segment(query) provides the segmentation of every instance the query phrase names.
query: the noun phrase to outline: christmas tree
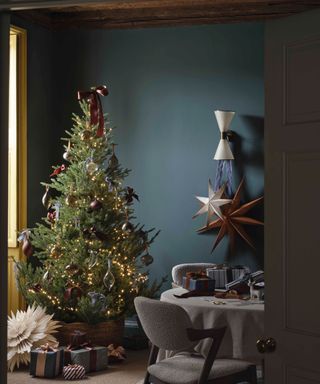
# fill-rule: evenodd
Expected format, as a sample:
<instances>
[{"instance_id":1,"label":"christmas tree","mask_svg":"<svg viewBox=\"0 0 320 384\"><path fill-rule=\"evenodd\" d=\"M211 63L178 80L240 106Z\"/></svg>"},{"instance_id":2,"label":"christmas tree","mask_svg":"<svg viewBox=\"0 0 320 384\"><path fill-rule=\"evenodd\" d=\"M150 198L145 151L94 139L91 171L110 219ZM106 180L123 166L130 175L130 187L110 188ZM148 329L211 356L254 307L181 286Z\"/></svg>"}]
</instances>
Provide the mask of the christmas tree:
<instances>
[{"instance_id":1,"label":"christmas tree","mask_svg":"<svg viewBox=\"0 0 320 384\"><path fill-rule=\"evenodd\" d=\"M162 284L155 282L148 287L148 272L145 267L152 263L153 259L149 252L149 247L158 233L149 235L154 229L144 231L144 226L132 223L134 218L133 201L139 199L132 187L123 187L123 181L130 171L121 167L115 153L115 145L112 138L112 129L108 116L102 113L100 95L106 96L108 92L104 85L78 94L82 115L73 114L73 127L70 132L66 131L68 137L63 139L65 143L64 164L55 166L49 183L42 183L46 189L42 202L48 211L47 217L43 218L41 223L37 223L35 228L22 231L20 238L23 250L28 259L16 264L18 286L28 304L36 303L46 307L49 313L55 313L55 318L69 322L77 320L93 323L117 318L126 314L132 310L134 297L141 294L153 296ZM29 262L32 255L33 262Z\"/></svg>"}]
</instances>

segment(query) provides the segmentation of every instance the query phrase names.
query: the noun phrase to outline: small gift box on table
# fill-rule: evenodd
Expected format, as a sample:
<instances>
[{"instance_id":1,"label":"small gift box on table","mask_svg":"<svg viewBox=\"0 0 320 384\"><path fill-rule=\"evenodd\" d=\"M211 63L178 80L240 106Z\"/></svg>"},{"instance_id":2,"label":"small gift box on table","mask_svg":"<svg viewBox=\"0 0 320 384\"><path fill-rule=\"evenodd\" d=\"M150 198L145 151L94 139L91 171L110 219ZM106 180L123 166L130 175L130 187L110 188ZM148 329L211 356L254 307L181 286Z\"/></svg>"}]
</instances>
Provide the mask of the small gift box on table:
<instances>
[{"instance_id":1,"label":"small gift box on table","mask_svg":"<svg viewBox=\"0 0 320 384\"><path fill-rule=\"evenodd\" d=\"M211 278L215 279L216 283L215 284L216 288L221 289L225 289L227 284L231 282L240 278L245 275L249 272L249 269L243 266L230 267L224 264L221 264L216 266L212 268L207 268L206 271L207 276Z\"/></svg>"},{"instance_id":2,"label":"small gift box on table","mask_svg":"<svg viewBox=\"0 0 320 384\"><path fill-rule=\"evenodd\" d=\"M225 289L225 285L229 282L231 282L233 279L232 269L231 268L224 265L218 265L215 267L211 268L207 268L206 271L207 276L215 280L215 284L216 288L221 289Z\"/></svg>"},{"instance_id":3,"label":"small gift box on table","mask_svg":"<svg viewBox=\"0 0 320 384\"><path fill-rule=\"evenodd\" d=\"M64 353L63 348L55 348L47 344L42 346L31 351L30 354L31 359L30 364L30 375L38 377L53 378L59 375L62 371L64 363Z\"/></svg>"},{"instance_id":4,"label":"small gift box on table","mask_svg":"<svg viewBox=\"0 0 320 384\"><path fill-rule=\"evenodd\" d=\"M249 268L242 265L236 265L238 266L231 267L232 273L232 280L236 280L243 277L251 272Z\"/></svg>"},{"instance_id":5,"label":"small gift box on table","mask_svg":"<svg viewBox=\"0 0 320 384\"><path fill-rule=\"evenodd\" d=\"M215 280L209 277L203 272L187 272L185 277L183 277L183 288L187 289L191 291L196 290L196 291L213 292L215 289Z\"/></svg>"},{"instance_id":6,"label":"small gift box on table","mask_svg":"<svg viewBox=\"0 0 320 384\"><path fill-rule=\"evenodd\" d=\"M75 364L80 365L84 367L86 373L90 372L103 370L108 367L108 361L107 348L102 346L90 346L90 344L77 347L69 347L64 350L64 364Z\"/></svg>"}]
</instances>

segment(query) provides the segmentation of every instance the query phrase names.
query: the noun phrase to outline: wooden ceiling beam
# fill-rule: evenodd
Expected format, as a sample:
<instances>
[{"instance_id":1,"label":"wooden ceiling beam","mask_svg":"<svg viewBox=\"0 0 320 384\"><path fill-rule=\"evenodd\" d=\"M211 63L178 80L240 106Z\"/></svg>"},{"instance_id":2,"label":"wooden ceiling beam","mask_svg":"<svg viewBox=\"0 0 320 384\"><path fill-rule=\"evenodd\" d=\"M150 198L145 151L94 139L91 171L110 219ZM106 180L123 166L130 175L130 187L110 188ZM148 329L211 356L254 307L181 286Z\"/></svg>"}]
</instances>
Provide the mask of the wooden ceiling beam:
<instances>
[{"instance_id":1,"label":"wooden ceiling beam","mask_svg":"<svg viewBox=\"0 0 320 384\"><path fill-rule=\"evenodd\" d=\"M20 13L21 16L45 26L56 29L75 28L99 28L110 29L151 27L218 23L237 22L268 19L278 17L286 16L320 6L320 0L297 0L293 1L285 0L181 0L131 0L124 2L116 1L100 4L87 4L86 6L58 7L41 10L25 11Z\"/></svg>"}]
</instances>

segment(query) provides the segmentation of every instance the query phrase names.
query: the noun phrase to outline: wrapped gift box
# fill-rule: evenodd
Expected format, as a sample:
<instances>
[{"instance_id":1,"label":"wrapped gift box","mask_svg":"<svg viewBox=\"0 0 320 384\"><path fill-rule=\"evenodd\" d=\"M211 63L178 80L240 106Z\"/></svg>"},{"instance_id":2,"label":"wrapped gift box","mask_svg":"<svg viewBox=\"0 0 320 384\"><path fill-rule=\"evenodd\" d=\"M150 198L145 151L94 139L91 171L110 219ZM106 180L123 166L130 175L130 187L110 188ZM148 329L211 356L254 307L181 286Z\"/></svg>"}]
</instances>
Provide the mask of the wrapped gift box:
<instances>
[{"instance_id":1,"label":"wrapped gift box","mask_svg":"<svg viewBox=\"0 0 320 384\"><path fill-rule=\"evenodd\" d=\"M215 287L219 289L225 289L226 284L232 281L233 279L232 269L228 267L224 267L220 268L207 268L206 271L208 277L211 278L215 280Z\"/></svg>"},{"instance_id":2,"label":"wrapped gift box","mask_svg":"<svg viewBox=\"0 0 320 384\"><path fill-rule=\"evenodd\" d=\"M69 335L69 345L74 346L79 346L87 342L87 335L86 333L79 330L73 330Z\"/></svg>"},{"instance_id":3,"label":"wrapped gift box","mask_svg":"<svg viewBox=\"0 0 320 384\"><path fill-rule=\"evenodd\" d=\"M76 364L80 365L84 367L86 373L94 371L98 371L106 369L108 366L108 361L107 348L102 346L98 346L94 347L89 347L78 349L64 349L64 365L71 364Z\"/></svg>"},{"instance_id":4,"label":"wrapped gift box","mask_svg":"<svg viewBox=\"0 0 320 384\"><path fill-rule=\"evenodd\" d=\"M206 271L207 276L213 279L215 279L215 284L216 288L221 289L226 289L226 285L236 280L240 279L248 273L249 273L249 269L246 267L242 266L230 267L223 265L222 266L218 266L213 268L207 268Z\"/></svg>"},{"instance_id":5,"label":"wrapped gift box","mask_svg":"<svg viewBox=\"0 0 320 384\"><path fill-rule=\"evenodd\" d=\"M32 350L30 353L31 360L30 363L30 375L37 377L53 378L59 375L62 371L64 364L64 352L63 348L54 349L49 347L41 348L43 347Z\"/></svg>"},{"instance_id":6,"label":"wrapped gift box","mask_svg":"<svg viewBox=\"0 0 320 384\"><path fill-rule=\"evenodd\" d=\"M183 278L183 288L190 290L190 291L194 290L203 291L213 292L215 289L215 280L207 276L203 273L199 273L187 272L186 276L184 277Z\"/></svg>"},{"instance_id":7,"label":"wrapped gift box","mask_svg":"<svg viewBox=\"0 0 320 384\"><path fill-rule=\"evenodd\" d=\"M239 265L241 266L237 266L231 267L232 273L232 280L235 280L241 278L249 273L250 273L250 269L247 267L243 266Z\"/></svg>"}]
</instances>

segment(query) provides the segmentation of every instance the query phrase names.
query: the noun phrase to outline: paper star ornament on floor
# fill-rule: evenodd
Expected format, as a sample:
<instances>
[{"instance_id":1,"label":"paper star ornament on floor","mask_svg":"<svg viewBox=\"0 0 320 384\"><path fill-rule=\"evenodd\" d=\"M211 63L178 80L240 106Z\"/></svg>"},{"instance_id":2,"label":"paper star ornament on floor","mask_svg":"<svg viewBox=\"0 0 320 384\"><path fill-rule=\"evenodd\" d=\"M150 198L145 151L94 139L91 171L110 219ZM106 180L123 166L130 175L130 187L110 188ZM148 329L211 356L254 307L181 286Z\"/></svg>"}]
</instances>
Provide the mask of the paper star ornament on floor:
<instances>
[{"instance_id":1,"label":"paper star ornament on floor","mask_svg":"<svg viewBox=\"0 0 320 384\"><path fill-rule=\"evenodd\" d=\"M214 192L211 181L209 178L208 189L208 197L202 197L196 196L202 205L201 209L192 217L194 218L198 216L207 212L208 213L207 218L207 225L209 225L211 217L215 214L221 219L223 218L222 213L220 207L227 204L232 202L233 200L221 198L224 194L226 185L223 185L218 191Z\"/></svg>"},{"instance_id":2,"label":"paper star ornament on floor","mask_svg":"<svg viewBox=\"0 0 320 384\"><path fill-rule=\"evenodd\" d=\"M240 197L243 186L243 180L242 180L230 204L225 207L222 211L222 216L203 227L198 230L199 233L203 233L212 230L216 228L220 228L215 242L212 251L216 248L225 235L229 235L231 249L234 249L236 235L238 235L250 246L254 249L253 241L243 227L245 225L264 225L264 223L253 218L246 216L246 213L262 201L263 197L261 197L245 204L241 205Z\"/></svg>"}]
</instances>

